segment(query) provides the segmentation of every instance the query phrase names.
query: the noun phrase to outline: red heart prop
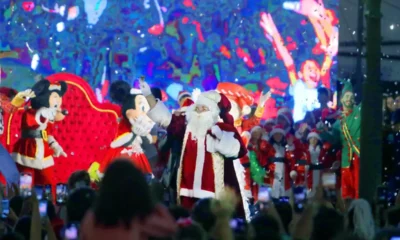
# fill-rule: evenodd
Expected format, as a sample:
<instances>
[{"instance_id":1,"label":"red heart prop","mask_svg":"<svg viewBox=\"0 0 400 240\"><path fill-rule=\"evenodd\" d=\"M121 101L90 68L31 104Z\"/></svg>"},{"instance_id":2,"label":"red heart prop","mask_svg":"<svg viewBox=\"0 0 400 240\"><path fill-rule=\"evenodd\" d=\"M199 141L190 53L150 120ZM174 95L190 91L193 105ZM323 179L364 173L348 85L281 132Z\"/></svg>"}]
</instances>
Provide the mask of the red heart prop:
<instances>
[{"instance_id":1,"label":"red heart prop","mask_svg":"<svg viewBox=\"0 0 400 240\"><path fill-rule=\"evenodd\" d=\"M34 2L30 1L26 1L28 2L23 2L22 5L23 9L27 12L29 12L34 11L32 10L36 7L35 6Z\"/></svg>"}]
</instances>

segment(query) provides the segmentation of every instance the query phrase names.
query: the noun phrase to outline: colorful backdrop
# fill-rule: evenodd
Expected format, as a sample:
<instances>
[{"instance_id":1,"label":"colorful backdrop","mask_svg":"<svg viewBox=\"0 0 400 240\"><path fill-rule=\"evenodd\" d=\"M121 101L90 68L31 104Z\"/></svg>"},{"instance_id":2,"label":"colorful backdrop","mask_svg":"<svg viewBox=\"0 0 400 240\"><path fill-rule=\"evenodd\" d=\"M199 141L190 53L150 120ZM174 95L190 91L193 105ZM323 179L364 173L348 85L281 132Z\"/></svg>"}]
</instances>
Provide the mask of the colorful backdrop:
<instances>
[{"instance_id":1,"label":"colorful backdrop","mask_svg":"<svg viewBox=\"0 0 400 240\"><path fill-rule=\"evenodd\" d=\"M207 90L215 88L218 82L229 81L243 84L257 96L262 91L272 90L276 105L291 104L290 86L297 80L314 82L316 87L323 85L333 88L336 77L336 60L338 37L338 18L337 14L338 0L303 0L299 2L279 0L149 0L128 1L106 0L38 0L34 1L0 1L0 52L1 85L15 88L21 90L32 85L37 74L47 75L63 71L73 73L83 77L95 90L99 100L107 99L108 86L112 81L123 80L134 82L139 76L144 75L151 84L164 90L164 98L170 107L176 107L176 98L179 91L183 89L191 91L196 88Z\"/></svg>"}]
</instances>

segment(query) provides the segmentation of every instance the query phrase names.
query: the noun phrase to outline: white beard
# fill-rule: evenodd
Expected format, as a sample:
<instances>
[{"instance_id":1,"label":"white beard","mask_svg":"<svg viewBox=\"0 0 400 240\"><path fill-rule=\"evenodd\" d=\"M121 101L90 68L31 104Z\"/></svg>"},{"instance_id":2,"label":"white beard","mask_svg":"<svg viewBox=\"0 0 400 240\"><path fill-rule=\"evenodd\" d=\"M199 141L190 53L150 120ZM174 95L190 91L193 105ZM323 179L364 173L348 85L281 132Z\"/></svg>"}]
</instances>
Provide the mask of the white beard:
<instances>
[{"instance_id":1,"label":"white beard","mask_svg":"<svg viewBox=\"0 0 400 240\"><path fill-rule=\"evenodd\" d=\"M188 109L186 113L186 118L188 122L187 128L190 133L191 133L192 139L196 139L207 136L206 135L208 130L210 130L217 122L218 121L211 111L201 112L203 113L198 113L192 108L193 109Z\"/></svg>"}]
</instances>

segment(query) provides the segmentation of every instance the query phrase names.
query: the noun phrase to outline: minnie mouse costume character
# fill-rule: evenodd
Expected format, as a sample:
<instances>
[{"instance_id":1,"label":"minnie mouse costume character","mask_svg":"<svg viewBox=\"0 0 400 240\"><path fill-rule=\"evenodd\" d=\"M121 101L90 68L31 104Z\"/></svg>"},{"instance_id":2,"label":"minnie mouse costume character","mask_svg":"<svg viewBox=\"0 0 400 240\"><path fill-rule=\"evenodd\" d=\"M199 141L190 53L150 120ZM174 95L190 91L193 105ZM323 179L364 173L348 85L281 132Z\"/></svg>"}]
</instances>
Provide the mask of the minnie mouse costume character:
<instances>
[{"instance_id":1,"label":"minnie mouse costume character","mask_svg":"<svg viewBox=\"0 0 400 240\"><path fill-rule=\"evenodd\" d=\"M111 144L111 148L106 154L103 160L99 163L93 163L89 170L92 180L97 181L102 178L106 169L112 161L114 159L118 157L125 157L132 160L136 167L140 169L145 174L151 177L152 175L152 170L147 158L143 151L142 144L151 144L156 142L157 138L157 129L154 122L145 114L151 109L147 100L140 90L131 88L129 84L123 81L117 81L112 84L110 88L110 96L113 101L121 105L123 118L119 124L117 136Z\"/></svg>"},{"instance_id":2,"label":"minnie mouse costume character","mask_svg":"<svg viewBox=\"0 0 400 240\"><path fill-rule=\"evenodd\" d=\"M10 114L15 112L19 107L22 107L26 99L36 97L33 91L29 89L18 93L14 90L10 88L5 87L1 87L0 90L0 135L2 135L4 131L4 127L3 114L8 113ZM18 183L19 179L19 173L15 163L6 149L0 144L0 182L6 183L7 184ZM5 181L3 182L3 176Z\"/></svg>"},{"instance_id":3,"label":"minnie mouse costume character","mask_svg":"<svg viewBox=\"0 0 400 240\"><path fill-rule=\"evenodd\" d=\"M20 172L31 173L34 185L43 185L48 184L53 185L54 165L54 161L53 157L68 156L53 136L54 122L63 120L67 114L67 111L61 109L62 103L62 98L67 90L67 84L62 81L55 83L50 83L50 81L44 79L37 82L32 89L37 97L30 99L31 107L23 112L21 124L21 137L14 146L12 156Z\"/></svg>"}]
</instances>

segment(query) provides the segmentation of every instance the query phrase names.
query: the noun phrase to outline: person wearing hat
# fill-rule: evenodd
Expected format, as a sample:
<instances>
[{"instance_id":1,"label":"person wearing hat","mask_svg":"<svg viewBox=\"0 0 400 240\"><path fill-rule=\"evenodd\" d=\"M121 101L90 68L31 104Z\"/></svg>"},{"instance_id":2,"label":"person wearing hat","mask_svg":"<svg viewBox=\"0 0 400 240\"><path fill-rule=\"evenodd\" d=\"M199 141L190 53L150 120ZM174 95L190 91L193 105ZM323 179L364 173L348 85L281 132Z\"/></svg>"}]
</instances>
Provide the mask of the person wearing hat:
<instances>
[{"instance_id":1,"label":"person wearing hat","mask_svg":"<svg viewBox=\"0 0 400 240\"><path fill-rule=\"evenodd\" d=\"M18 108L23 106L26 100L27 100L36 96L30 89L20 92L18 92L10 88L5 87L1 87L0 90L0 135L2 135L4 131L4 127L3 113L11 114L15 112ZM4 183L10 184L14 183L17 184L19 180L19 173L15 163L6 149L0 144L0 179L4 178L5 182Z\"/></svg>"},{"instance_id":2,"label":"person wearing hat","mask_svg":"<svg viewBox=\"0 0 400 240\"><path fill-rule=\"evenodd\" d=\"M168 127L167 129L169 138L173 138L180 147L173 151L180 149L182 151L174 153L179 155L179 161L177 175L176 188L178 204L190 210L198 200L204 198L218 198L226 187L232 187L237 192L238 196L242 196L239 183L244 180L239 179L244 173L237 173L233 161L241 158L247 154L247 150L242 140L240 135L234 126L234 122L232 117L229 113L231 106L229 101L226 96L215 91L207 91L200 94L193 105L187 108L185 114L175 114L171 115L165 106L159 101L155 104L151 104L148 116L154 121ZM245 208L247 204L241 201L238 209L243 216L247 215ZM147 83L143 81L140 86L145 93L149 87Z\"/></svg>"},{"instance_id":3,"label":"person wearing hat","mask_svg":"<svg viewBox=\"0 0 400 240\"><path fill-rule=\"evenodd\" d=\"M279 125L275 125L273 129L270 134L270 149L268 152L268 164L269 176L270 182L272 186L271 196L277 199L281 197L285 197L289 196L291 184L290 175L291 165L293 161L293 151L295 150L294 139L294 135L288 135L284 130L283 126Z\"/></svg>"},{"instance_id":4,"label":"person wearing hat","mask_svg":"<svg viewBox=\"0 0 400 240\"><path fill-rule=\"evenodd\" d=\"M341 178L342 194L343 198L359 198L359 178L360 144L361 113L361 105L357 106L355 104L353 88L350 82L345 82L342 91L340 99L342 106L342 116L333 124L331 132L327 130L323 123L319 123L317 127L321 132L320 136L324 140L336 146L341 145L341 162L342 174Z\"/></svg>"}]
</instances>

